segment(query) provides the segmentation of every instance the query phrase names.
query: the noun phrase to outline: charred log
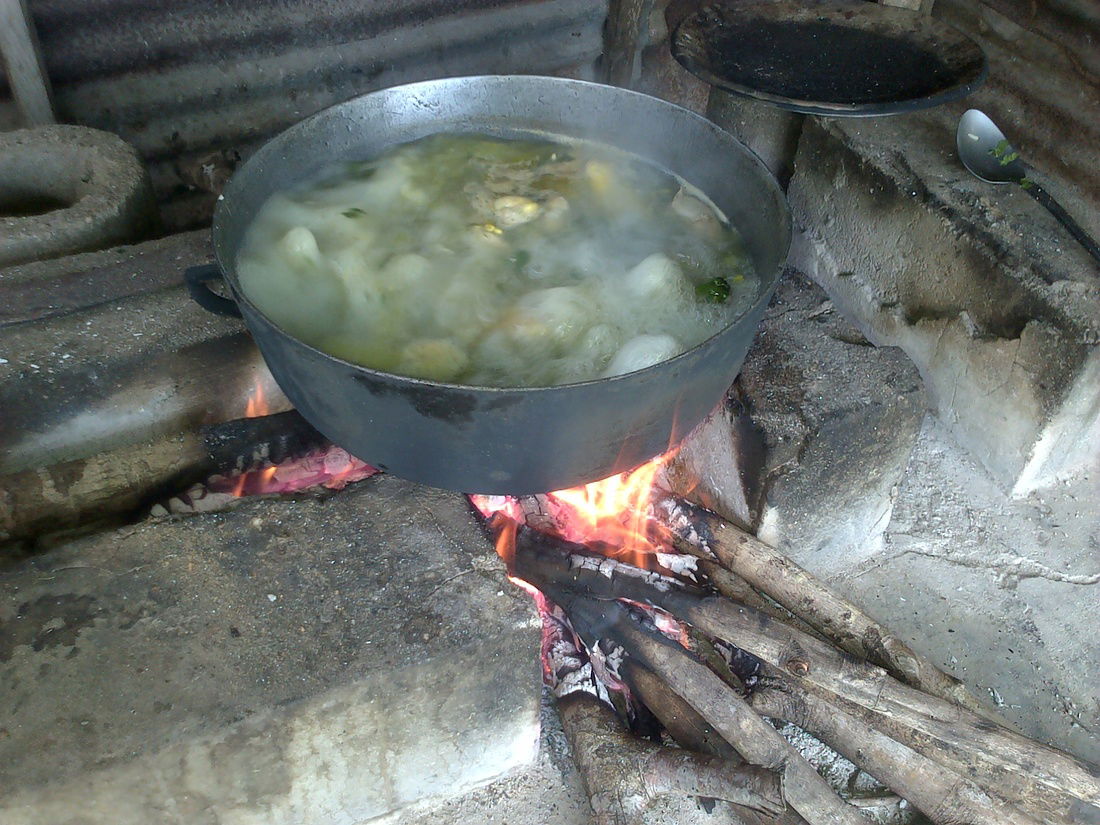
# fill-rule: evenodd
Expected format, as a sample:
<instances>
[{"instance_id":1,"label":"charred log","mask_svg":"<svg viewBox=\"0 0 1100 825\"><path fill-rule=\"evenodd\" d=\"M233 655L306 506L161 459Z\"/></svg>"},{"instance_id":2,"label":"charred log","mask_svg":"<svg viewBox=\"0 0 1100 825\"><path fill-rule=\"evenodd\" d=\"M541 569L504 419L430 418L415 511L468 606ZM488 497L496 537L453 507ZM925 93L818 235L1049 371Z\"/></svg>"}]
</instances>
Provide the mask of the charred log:
<instances>
[{"instance_id":1,"label":"charred log","mask_svg":"<svg viewBox=\"0 0 1100 825\"><path fill-rule=\"evenodd\" d=\"M609 704L606 690L598 678L586 651L581 647L560 608L540 598L539 605L543 629L543 657L562 723L598 825L630 825L646 821L646 810L655 798L665 793L724 800L734 805L739 820L763 824L785 809L781 784L777 774L745 765L726 744L724 751L701 753L664 747L632 735L626 730Z\"/></svg>"},{"instance_id":2,"label":"charred log","mask_svg":"<svg viewBox=\"0 0 1100 825\"><path fill-rule=\"evenodd\" d=\"M654 673L688 704L750 763L780 773L787 802L811 825L867 825L868 820L858 811L841 800L818 774L774 729L717 676L682 647L653 631L645 628L620 603L599 601L547 585L556 601L566 610L577 631L590 647L602 640L616 649L608 656L612 661L629 656Z\"/></svg>"},{"instance_id":3,"label":"charred log","mask_svg":"<svg viewBox=\"0 0 1100 825\"><path fill-rule=\"evenodd\" d=\"M554 588L561 600L578 593L587 599L625 599L658 607L707 635L734 643L785 676L792 688L815 698L816 707L829 707L855 718L871 738L885 735L898 744L987 789L991 789L1035 818L1055 822L1077 822L1081 813L1095 810L1097 782L1089 766L1065 754L1002 728L950 702L899 683L880 668L842 653L827 643L792 628L770 616L672 578L610 560L593 559L573 552L578 546L558 541L558 552L554 553L554 540L521 528L517 536L515 566L519 576L541 588ZM599 636L601 626L590 628Z\"/></svg>"},{"instance_id":4,"label":"charred log","mask_svg":"<svg viewBox=\"0 0 1100 825\"><path fill-rule=\"evenodd\" d=\"M0 476L0 543L28 539L69 529L90 529L108 524L120 524L145 511L149 505L184 490L179 501L189 498L199 483L212 477L223 479L220 488L216 482L209 492L225 494L203 506L166 508L175 512L195 512L225 508L236 495L258 492L233 479L241 473L320 455L332 445L293 410L272 415L232 420L138 444L120 446L89 457Z\"/></svg>"},{"instance_id":5,"label":"charred log","mask_svg":"<svg viewBox=\"0 0 1100 825\"><path fill-rule=\"evenodd\" d=\"M779 777L773 772L710 756L659 746L634 737L626 731L611 708L588 693L573 693L557 701L557 707L577 765L590 800L597 825L625 825L643 820L643 810L659 795L672 794L719 799L770 814L782 813L784 805Z\"/></svg>"},{"instance_id":6,"label":"charred log","mask_svg":"<svg viewBox=\"0 0 1100 825\"><path fill-rule=\"evenodd\" d=\"M1078 799L1093 809L1100 801L1100 781L1094 768L1065 753L1036 742L998 724L959 682L943 673L877 623L778 552L715 515L678 499L665 498L654 506L658 518L681 537L684 548L711 557L823 632L847 652L877 663L890 662L885 671L862 660L843 656L830 646L749 609L713 600L686 620L733 642L803 683L840 696L866 722L945 766L996 786L1031 787L1012 801L1035 797L1062 807Z\"/></svg>"},{"instance_id":7,"label":"charred log","mask_svg":"<svg viewBox=\"0 0 1100 825\"><path fill-rule=\"evenodd\" d=\"M223 474L247 471L297 458L328 445L328 439L315 430L295 409L284 412L251 418L243 418L219 423L202 428L201 432L203 443L216 472Z\"/></svg>"},{"instance_id":8,"label":"charred log","mask_svg":"<svg viewBox=\"0 0 1100 825\"><path fill-rule=\"evenodd\" d=\"M196 434L182 434L157 439L151 442L125 446L88 457L41 468L25 470L0 477L0 543L34 539L43 534L78 528L85 529L123 521L159 495L165 495L209 475L215 469Z\"/></svg>"},{"instance_id":9,"label":"charred log","mask_svg":"<svg viewBox=\"0 0 1100 825\"><path fill-rule=\"evenodd\" d=\"M735 763L743 761L734 748L722 738L708 722L658 677L631 658L623 662L620 672L635 698L642 702L654 713L669 736L678 744L687 750L718 757ZM736 812L745 825L805 825L805 820L790 807L774 816L739 807Z\"/></svg>"},{"instance_id":10,"label":"charred log","mask_svg":"<svg viewBox=\"0 0 1100 825\"><path fill-rule=\"evenodd\" d=\"M671 691L663 681L633 660L628 660L623 663L621 674L635 697L642 702L654 713L669 736L683 748L703 754L721 757L728 760L739 761L740 757L734 748L721 737L710 724L679 696Z\"/></svg>"}]
</instances>

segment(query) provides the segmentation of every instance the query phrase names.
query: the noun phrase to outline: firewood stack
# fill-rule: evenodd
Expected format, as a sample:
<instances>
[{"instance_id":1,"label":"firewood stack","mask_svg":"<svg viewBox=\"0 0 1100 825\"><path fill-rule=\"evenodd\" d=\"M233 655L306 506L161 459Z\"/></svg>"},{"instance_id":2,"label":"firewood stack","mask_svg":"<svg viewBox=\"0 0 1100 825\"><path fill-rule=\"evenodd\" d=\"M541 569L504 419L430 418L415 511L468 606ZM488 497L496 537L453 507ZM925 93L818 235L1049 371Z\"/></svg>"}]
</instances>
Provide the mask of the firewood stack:
<instances>
[{"instance_id":1,"label":"firewood stack","mask_svg":"<svg viewBox=\"0 0 1100 825\"><path fill-rule=\"evenodd\" d=\"M654 492L648 515L650 527L679 554L653 553L645 570L551 535L553 511L540 497L523 498L524 525L497 514L491 524L514 545L511 574L536 588L544 627L543 663L599 825L642 823L650 800L666 792L728 801L742 823L856 824L870 822L858 806L842 799L768 720L795 724L841 754L939 825L1078 825L1100 822L1100 770L1013 731L964 687L856 607L772 548L713 513L668 493ZM679 748L658 745L627 732L611 707L622 716L653 716ZM752 678L744 679L744 662L752 662Z\"/></svg>"}]
</instances>

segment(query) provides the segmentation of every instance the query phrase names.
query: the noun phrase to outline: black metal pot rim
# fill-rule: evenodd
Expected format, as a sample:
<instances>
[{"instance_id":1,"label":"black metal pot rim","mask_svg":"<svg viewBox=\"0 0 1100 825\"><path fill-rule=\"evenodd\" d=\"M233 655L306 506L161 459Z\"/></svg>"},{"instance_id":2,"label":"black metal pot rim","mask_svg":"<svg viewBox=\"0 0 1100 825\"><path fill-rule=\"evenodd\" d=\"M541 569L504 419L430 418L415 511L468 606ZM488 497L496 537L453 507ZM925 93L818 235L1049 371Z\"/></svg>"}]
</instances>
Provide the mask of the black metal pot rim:
<instances>
[{"instance_id":1,"label":"black metal pot rim","mask_svg":"<svg viewBox=\"0 0 1100 825\"><path fill-rule=\"evenodd\" d=\"M588 387L597 384L605 385L674 363L708 344L770 298L773 285L785 267L781 263L774 272L759 276L759 294L748 307L701 342L679 354L642 369L609 377L602 377L556 385L524 386L486 386L434 381L388 372L346 360L311 345L288 332L258 308L242 291L238 292L229 279L224 279L235 301L265 319L271 326L309 351L364 372L413 387L445 388L491 394L549 392ZM665 106L679 110L709 128L724 132L711 121L677 104L639 92L592 82L551 76L523 75L524 78L553 80L556 84L613 89L615 93L656 101ZM287 128L278 137L306 130L310 122L326 114L331 106L318 112ZM212 220L216 226L232 191L232 178L223 194L218 196ZM392 86L369 94L400 90L413 90L418 86L439 84L439 79ZM449 78L456 82L485 78L509 78L515 75L475 75ZM214 256L223 275L228 268L216 243ZM789 213L784 213L784 231L790 246L791 220ZM766 164L746 145L745 150L750 153L766 172ZM778 184L768 172L767 177L778 190ZM258 151L263 152L269 143Z\"/></svg>"}]
</instances>

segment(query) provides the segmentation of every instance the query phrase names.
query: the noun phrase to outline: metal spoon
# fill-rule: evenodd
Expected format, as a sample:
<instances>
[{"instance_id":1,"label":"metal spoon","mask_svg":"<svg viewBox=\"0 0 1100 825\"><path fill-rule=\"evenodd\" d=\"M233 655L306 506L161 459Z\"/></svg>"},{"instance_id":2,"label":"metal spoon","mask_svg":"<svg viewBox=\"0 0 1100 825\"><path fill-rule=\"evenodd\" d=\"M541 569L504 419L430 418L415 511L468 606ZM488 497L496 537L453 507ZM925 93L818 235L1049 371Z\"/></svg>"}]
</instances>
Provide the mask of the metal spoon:
<instances>
[{"instance_id":1,"label":"metal spoon","mask_svg":"<svg viewBox=\"0 0 1100 825\"><path fill-rule=\"evenodd\" d=\"M1064 209L1058 202L1029 176L1030 167L1026 164L991 119L979 110L969 109L960 119L956 137L958 154L966 168L980 179L992 183L1014 183L1019 185L1049 211L1096 260L1100 262L1100 247Z\"/></svg>"}]
</instances>

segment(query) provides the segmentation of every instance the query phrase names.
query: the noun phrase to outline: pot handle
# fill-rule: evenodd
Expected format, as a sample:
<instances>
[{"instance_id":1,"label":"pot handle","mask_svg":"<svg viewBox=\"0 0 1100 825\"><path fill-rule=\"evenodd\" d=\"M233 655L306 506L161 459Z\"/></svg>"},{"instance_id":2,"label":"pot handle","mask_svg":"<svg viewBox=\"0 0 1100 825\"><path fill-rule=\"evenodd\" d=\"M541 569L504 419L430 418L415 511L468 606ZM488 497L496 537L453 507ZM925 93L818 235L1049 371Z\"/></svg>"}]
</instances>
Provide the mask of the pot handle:
<instances>
[{"instance_id":1,"label":"pot handle","mask_svg":"<svg viewBox=\"0 0 1100 825\"><path fill-rule=\"evenodd\" d=\"M233 317L241 318L242 314L235 301L212 291L206 283L223 278L218 264L208 264L190 267L184 273L185 281L191 298L203 308L215 314Z\"/></svg>"}]
</instances>

